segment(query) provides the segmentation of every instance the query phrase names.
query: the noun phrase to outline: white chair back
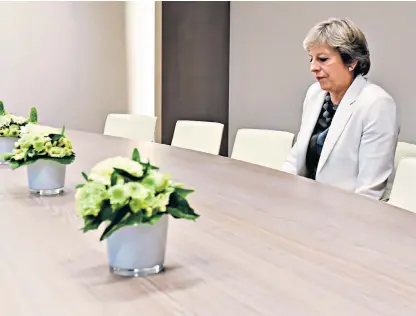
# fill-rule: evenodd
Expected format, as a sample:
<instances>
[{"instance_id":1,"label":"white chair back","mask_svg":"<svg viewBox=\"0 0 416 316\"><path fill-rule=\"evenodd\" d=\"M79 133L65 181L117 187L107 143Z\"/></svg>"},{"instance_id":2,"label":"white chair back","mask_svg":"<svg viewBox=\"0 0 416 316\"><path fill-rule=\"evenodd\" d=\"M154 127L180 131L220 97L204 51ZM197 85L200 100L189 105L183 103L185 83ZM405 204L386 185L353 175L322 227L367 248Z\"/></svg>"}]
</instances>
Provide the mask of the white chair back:
<instances>
[{"instance_id":1,"label":"white chair back","mask_svg":"<svg viewBox=\"0 0 416 316\"><path fill-rule=\"evenodd\" d=\"M237 133L232 152L231 158L259 165L279 170L283 165L292 147L294 138L294 134L289 132L272 130L252 129L240 129Z\"/></svg>"},{"instance_id":2,"label":"white chair back","mask_svg":"<svg viewBox=\"0 0 416 316\"><path fill-rule=\"evenodd\" d=\"M224 124L215 122L191 121L183 120L179 120L176 124L173 137L171 144L173 146L202 152L217 155L219 154L220 147L222 139Z\"/></svg>"},{"instance_id":3,"label":"white chair back","mask_svg":"<svg viewBox=\"0 0 416 316\"><path fill-rule=\"evenodd\" d=\"M396 149L395 158L395 169L397 169L399 162L402 158L411 157L416 157L416 145L410 143L402 142L398 142Z\"/></svg>"},{"instance_id":4,"label":"white chair back","mask_svg":"<svg viewBox=\"0 0 416 316\"><path fill-rule=\"evenodd\" d=\"M121 114L109 114L107 117L104 130L104 135L120 137L126 138L134 140L144 141L148 141L153 142L155 138L155 132L157 117L147 116L143 115Z\"/></svg>"},{"instance_id":5,"label":"white chair back","mask_svg":"<svg viewBox=\"0 0 416 316\"><path fill-rule=\"evenodd\" d=\"M407 210L414 212L416 212L416 158L411 157L400 159L396 173L395 179L393 185L388 203Z\"/></svg>"},{"instance_id":6,"label":"white chair back","mask_svg":"<svg viewBox=\"0 0 416 316\"><path fill-rule=\"evenodd\" d=\"M416 145L404 142L398 142L395 153L394 165L394 169L390 177L389 178L387 183L385 192L383 196L382 200L388 200L390 196L395 177L396 171L398 167L400 160L407 157L416 157Z\"/></svg>"}]
</instances>

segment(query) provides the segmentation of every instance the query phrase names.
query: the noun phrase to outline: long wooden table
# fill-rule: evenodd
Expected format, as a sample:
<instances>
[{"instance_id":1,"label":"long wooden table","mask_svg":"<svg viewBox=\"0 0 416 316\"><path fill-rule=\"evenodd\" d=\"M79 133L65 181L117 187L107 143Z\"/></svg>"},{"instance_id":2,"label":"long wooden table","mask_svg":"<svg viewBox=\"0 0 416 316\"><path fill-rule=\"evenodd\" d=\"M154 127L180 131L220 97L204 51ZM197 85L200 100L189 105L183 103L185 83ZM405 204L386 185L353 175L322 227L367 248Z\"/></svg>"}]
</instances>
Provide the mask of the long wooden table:
<instances>
[{"instance_id":1,"label":"long wooden table","mask_svg":"<svg viewBox=\"0 0 416 316\"><path fill-rule=\"evenodd\" d=\"M0 167L0 315L9 316L114 316L223 315L316 316L416 316L416 214L299 177L226 158L150 143L142 143L84 132L68 131L77 154L76 162L67 169L66 194L58 197L37 197L28 194L25 168L12 171L5 167ZM143 155L178 180L197 190L189 199L201 217L195 222L171 219L170 223L165 273L147 278L128 279L111 275L108 270L105 243L98 242L99 232L83 234L81 219L77 217L74 204L75 185L82 182L81 171L88 171L96 162L111 156L130 156L133 147L138 147Z\"/></svg>"}]
</instances>

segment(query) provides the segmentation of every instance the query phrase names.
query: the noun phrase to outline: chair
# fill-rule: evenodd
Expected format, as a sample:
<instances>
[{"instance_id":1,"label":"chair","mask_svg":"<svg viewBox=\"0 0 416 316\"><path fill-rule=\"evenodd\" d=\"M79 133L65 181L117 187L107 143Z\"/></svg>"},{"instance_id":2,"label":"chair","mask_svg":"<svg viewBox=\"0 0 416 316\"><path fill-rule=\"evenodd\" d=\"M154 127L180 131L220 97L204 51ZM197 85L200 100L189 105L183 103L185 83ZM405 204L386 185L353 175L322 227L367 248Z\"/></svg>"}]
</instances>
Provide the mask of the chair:
<instances>
[{"instance_id":1,"label":"chair","mask_svg":"<svg viewBox=\"0 0 416 316\"><path fill-rule=\"evenodd\" d=\"M108 135L113 136L126 138L134 140L144 141L148 141L153 142L155 138L155 132L157 117L148 116L142 115L120 114L109 114L107 117L104 130L104 135Z\"/></svg>"},{"instance_id":2,"label":"chair","mask_svg":"<svg viewBox=\"0 0 416 316\"><path fill-rule=\"evenodd\" d=\"M409 157L416 157L416 145L404 142L398 142L396 149L395 158L395 163L394 165L396 170L398 168L399 162L402 158Z\"/></svg>"},{"instance_id":3,"label":"chair","mask_svg":"<svg viewBox=\"0 0 416 316\"><path fill-rule=\"evenodd\" d=\"M400 159L393 184L393 185L388 203L407 210L414 212L416 212L416 198L415 194L416 178L416 157L408 157Z\"/></svg>"},{"instance_id":4,"label":"chair","mask_svg":"<svg viewBox=\"0 0 416 316\"><path fill-rule=\"evenodd\" d=\"M237 133L232 153L231 158L259 165L275 169L280 169L285 161L292 147L294 138L294 134L289 132L272 130L252 129L240 129Z\"/></svg>"},{"instance_id":5,"label":"chair","mask_svg":"<svg viewBox=\"0 0 416 316\"><path fill-rule=\"evenodd\" d=\"M217 155L219 154L220 147L222 139L224 124L215 122L192 121L184 120L179 120L176 124L173 137L171 144L173 146L202 152Z\"/></svg>"},{"instance_id":6,"label":"chair","mask_svg":"<svg viewBox=\"0 0 416 316\"><path fill-rule=\"evenodd\" d=\"M388 200L391 192L395 177L395 174L401 159L408 157L416 157L416 145L404 142L398 142L395 153L394 165L394 169L392 174L389 178L387 183L385 192L383 196L382 200Z\"/></svg>"}]
</instances>

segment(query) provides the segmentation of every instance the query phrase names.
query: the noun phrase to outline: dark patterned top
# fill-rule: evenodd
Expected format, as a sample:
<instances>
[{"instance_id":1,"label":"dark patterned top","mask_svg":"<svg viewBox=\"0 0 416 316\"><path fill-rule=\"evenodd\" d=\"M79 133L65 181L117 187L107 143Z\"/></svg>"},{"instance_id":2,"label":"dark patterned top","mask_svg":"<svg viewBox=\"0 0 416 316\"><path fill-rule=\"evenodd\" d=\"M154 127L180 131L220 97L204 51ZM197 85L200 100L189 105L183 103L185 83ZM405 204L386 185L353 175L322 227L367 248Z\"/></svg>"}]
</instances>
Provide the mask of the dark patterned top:
<instances>
[{"instance_id":1,"label":"dark patterned top","mask_svg":"<svg viewBox=\"0 0 416 316\"><path fill-rule=\"evenodd\" d=\"M315 179L318 164L323 146L330 126L336 110L338 106L333 104L328 93L325 97L323 105L315 127L310 140L307 151L306 158L307 177L311 179Z\"/></svg>"}]
</instances>

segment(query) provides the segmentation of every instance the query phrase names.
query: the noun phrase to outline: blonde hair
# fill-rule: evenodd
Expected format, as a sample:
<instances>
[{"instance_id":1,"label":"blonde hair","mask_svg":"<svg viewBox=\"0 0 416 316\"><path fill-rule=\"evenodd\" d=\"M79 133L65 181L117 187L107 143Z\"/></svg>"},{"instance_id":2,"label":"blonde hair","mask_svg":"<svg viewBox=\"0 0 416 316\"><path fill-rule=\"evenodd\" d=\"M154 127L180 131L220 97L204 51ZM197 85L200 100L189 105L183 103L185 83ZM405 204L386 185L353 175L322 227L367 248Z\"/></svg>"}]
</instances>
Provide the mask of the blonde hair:
<instances>
[{"instance_id":1,"label":"blonde hair","mask_svg":"<svg viewBox=\"0 0 416 316\"><path fill-rule=\"evenodd\" d=\"M303 47L307 52L313 45L327 44L333 48L338 50L345 65L350 65L352 62L357 61L357 65L354 69L354 75L365 75L369 72L371 64L369 51L367 41L364 34L359 28L355 26L353 22L347 19L342 19L333 18L316 24L309 32L303 42Z\"/></svg>"}]
</instances>

